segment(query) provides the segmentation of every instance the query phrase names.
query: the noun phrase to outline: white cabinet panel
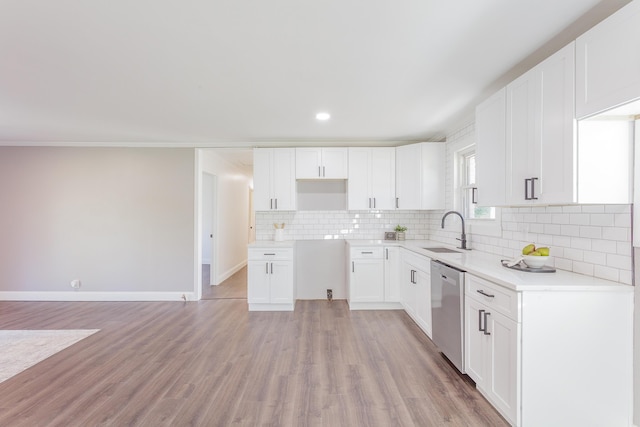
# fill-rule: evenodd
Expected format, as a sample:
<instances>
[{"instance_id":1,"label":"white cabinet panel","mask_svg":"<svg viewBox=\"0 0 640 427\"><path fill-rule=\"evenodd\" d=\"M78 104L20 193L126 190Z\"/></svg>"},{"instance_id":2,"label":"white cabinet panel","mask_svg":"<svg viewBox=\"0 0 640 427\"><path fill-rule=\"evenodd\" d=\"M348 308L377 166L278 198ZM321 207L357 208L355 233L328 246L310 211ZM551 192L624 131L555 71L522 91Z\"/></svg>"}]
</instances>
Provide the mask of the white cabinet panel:
<instances>
[{"instance_id":1,"label":"white cabinet panel","mask_svg":"<svg viewBox=\"0 0 640 427\"><path fill-rule=\"evenodd\" d=\"M353 259L350 281L350 302L380 302L384 301L384 264L382 259Z\"/></svg>"},{"instance_id":2,"label":"white cabinet panel","mask_svg":"<svg viewBox=\"0 0 640 427\"><path fill-rule=\"evenodd\" d=\"M396 202L396 208L402 210L427 210L444 209L445 181L445 143L420 143L403 146L396 148L395 182Z\"/></svg>"},{"instance_id":3,"label":"white cabinet panel","mask_svg":"<svg viewBox=\"0 0 640 427\"><path fill-rule=\"evenodd\" d=\"M348 148L336 147L334 148L296 148L296 179L347 179L348 175Z\"/></svg>"},{"instance_id":4,"label":"white cabinet panel","mask_svg":"<svg viewBox=\"0 0 640 427\"><path fill-rule=\"evenodd\" d=\"M249 307L249 311L294 311L295 299L293 252L293 248L253 247L248 250L248 263L247 300Z\"/></svg>"},{"instance_id":5,"label":"white cabinet panel","mask_svg":"<svg viewBox=\"0 0 640 427\"><path fill-rule=\"evenodd\" d=\"M640 29L640 1L636 0L630 3L576 39L576 114L577 118L583 118L628 102L640 98Z\"/></svg>"},{"instance_id":6,"label":"white cabinet panel","mask_svg":"<svg viewBox=\"0 0 640 427\"><path fill-rule=\"evenodd\" d=\"M430 259L407 250L402 250L401 292L402 304L406 311L430 339L432 335L431 306L430 269Z\"/></svg>"},{"instance_id":7,"label":"white cabinet panel","mask_svg":"<svg viewBox=\"0 0 640 427\"><path fill-rule=\"evenodd\" d=\"M527 204L575 203L577 197L575 168L576 130L574 115L574 43L571 43L508 85L506 89L506 203L510 205Z\"/></svg>"},{"instance_id":8,"label":"white cabinet panel","mask_svg":"<svg viewBox=\"0 0 640 427\"><path fill-rule=\"evenodd\" d=\"M295 149L276 148L278 149L254 149L254 206L257 211L280 210L295 210L296 206L295 158Z\"/></svg>"},{"instance_id":9,"label":"white cabinet panel","mask_svg":"<svg viewBox=\"0 0 640 427\"><path fill-rule=\"evenodd\" d=\"M476 108L476 145L477 173L476 180L478 191L478 206L500 206L505 205L506 159L505 155L506 145L506 89L503 88Z\"/></svg>"},{"instance_id":10,"label":"white cabinet panel","mask_svg":"<svg viewBox=\"0 0 640 427\"><path fill-rule=\"evenodd\" d=\"M422 148L420 144L411 144L396 148L396 190L397 204L396 208L403 210L418 210L422 209L421 197L422 193L422 163L421 158Z\"/></svg>"},{"instance_id":11,"label":"white cabinet panel","mask_svg":"<svg viewBox=\"0 0 640 427\"><path fill-rule=\"evenodd\" d=\"M395 205L395 148L349 148L348 210L382 209L387 210L394 209Z\"/></svg>"},{"instance_id":12,"label":"white cabinet panel","mask_svg":"<svg viewBox=\"0 0 640 427\"><path fill-rule=\"evenodd\" d=\"M384 270L385 279L384 282L384 291L385 301L390 302L401 302L401 270L400 247L385 247Z\"/></svg>"}]
</instances>

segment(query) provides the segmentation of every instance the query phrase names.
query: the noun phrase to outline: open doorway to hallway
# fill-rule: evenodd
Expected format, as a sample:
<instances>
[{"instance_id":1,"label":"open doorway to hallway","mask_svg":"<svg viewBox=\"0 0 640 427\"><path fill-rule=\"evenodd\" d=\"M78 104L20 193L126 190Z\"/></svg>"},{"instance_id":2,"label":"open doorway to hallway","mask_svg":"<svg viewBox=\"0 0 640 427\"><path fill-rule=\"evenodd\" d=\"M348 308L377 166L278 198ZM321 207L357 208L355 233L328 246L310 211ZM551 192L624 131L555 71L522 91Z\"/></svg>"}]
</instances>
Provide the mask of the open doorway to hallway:
<instances>
[{"instance_id":1,"label":"open doorway to hallway","mask_svg":"<svg viewBox=\"0 0 640 427\"><path fill-rule=\"evenodd\" d=\"M202 293L202 300L223 299L247 299L247 267L245 266L223 282L216 286L203 286ZM203 277L204 279L205 270L203 267Z\"/></svg>"}]
</instances>

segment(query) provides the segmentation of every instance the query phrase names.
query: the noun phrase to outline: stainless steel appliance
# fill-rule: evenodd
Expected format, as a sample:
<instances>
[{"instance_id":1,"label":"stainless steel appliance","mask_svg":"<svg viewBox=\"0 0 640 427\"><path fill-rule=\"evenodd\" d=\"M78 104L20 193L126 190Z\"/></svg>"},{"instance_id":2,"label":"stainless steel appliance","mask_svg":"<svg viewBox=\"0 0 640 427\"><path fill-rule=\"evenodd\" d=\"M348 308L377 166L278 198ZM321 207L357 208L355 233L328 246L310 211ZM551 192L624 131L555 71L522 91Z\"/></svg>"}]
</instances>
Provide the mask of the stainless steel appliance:
<instances>
[{"instance_id":1,"label":"stainless steel appliance","mask_svg":"<svg viewBox=\"0 0 640 427\"><path fill-rule=\"evenodd\" d=\"M464 356L464 271L459 270L438 261L431 261L431 297L432 319L432 340L443 353L461 373L465 373Z\"/></svg>"}]
</instances>

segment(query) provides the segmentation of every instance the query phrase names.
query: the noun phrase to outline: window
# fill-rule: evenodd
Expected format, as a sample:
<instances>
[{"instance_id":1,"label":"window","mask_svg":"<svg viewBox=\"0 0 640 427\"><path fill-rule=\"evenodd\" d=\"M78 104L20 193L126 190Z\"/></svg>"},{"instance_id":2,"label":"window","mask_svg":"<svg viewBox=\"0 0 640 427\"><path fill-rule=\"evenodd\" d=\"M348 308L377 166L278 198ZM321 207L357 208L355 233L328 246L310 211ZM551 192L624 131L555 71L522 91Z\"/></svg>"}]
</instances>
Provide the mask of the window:
<instances>
[{"instance_id":1,"label":"window","mask_svg":"<svg viewBox=\"0 0 640 427\"><path fill-rule=\"evenodd\" d=\"M465 218L470 219L495 219L495 207L481 207L477 205L476 168L476 163L475 146L470 146L458 152L459 180L458 192L459 198L459 204Z\"/></svg>"}]
</instances>

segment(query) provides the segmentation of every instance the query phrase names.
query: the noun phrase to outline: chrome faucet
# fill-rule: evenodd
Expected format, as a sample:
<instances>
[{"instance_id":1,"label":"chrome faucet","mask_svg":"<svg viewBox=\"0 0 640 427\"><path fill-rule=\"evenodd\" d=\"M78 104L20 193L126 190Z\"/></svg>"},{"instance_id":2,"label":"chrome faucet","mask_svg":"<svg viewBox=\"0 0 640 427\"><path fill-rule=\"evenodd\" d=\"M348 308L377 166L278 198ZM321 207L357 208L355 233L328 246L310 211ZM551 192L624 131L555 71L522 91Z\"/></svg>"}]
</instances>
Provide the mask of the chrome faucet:
<instances>
[{"instance_id":1,"label":"chrome faucet","mask_svg":"<svg viewBox=\"0 0 640 427\"><path fill-rule=\"evenodd\" d=\"M445 219L448 215L453 214L455 214L459 216L461 220L462 228L461 238L457 238L461 243L460 249L469 250L471 249L466 247L467 241L465 231L465 224L463 216L458 212L456 211L448 211L443 215L441 224L441 228L444 228L445 224Z\"/></svg>"}]
</instances>

